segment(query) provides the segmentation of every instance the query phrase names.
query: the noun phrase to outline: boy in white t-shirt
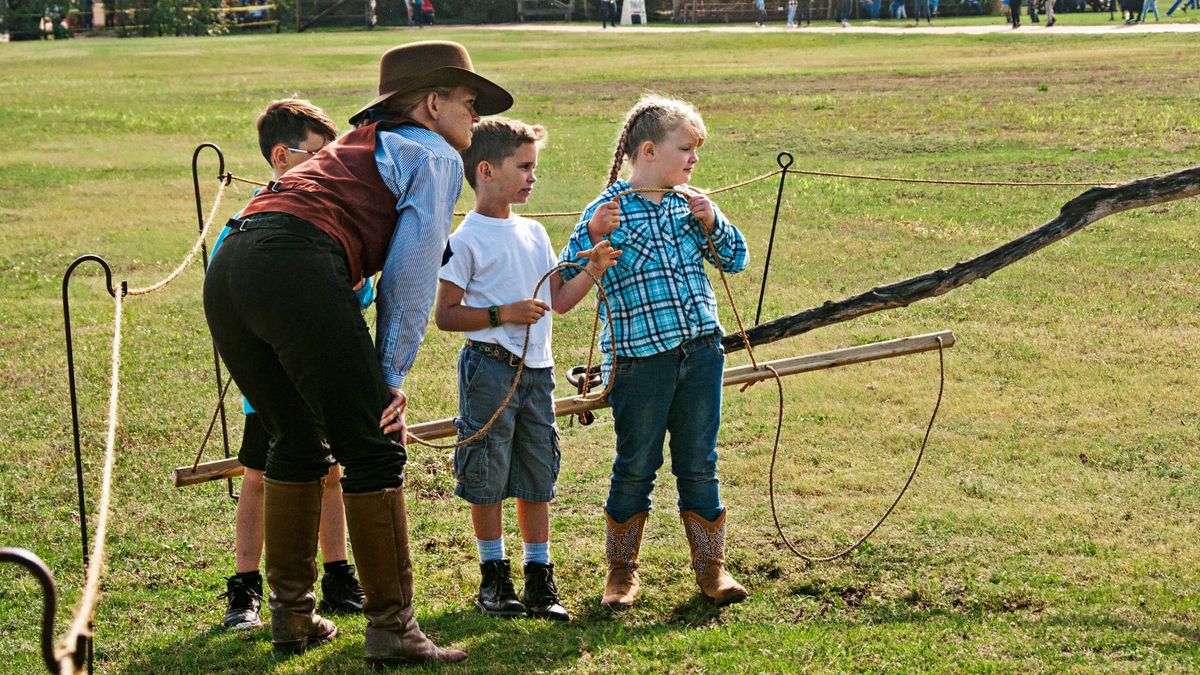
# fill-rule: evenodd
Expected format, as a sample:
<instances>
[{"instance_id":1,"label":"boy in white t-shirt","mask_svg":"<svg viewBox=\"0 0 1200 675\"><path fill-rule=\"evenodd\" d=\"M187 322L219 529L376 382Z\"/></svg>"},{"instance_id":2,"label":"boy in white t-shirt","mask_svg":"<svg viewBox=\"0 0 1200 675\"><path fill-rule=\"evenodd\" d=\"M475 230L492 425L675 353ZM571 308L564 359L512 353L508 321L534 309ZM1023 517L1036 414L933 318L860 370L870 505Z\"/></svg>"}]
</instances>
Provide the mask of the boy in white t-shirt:
<instances>
[{"instance_id":1,"label":"boy in white t-shirt","mask_svg":"<svg viewBox=\"0 0 1200 675\"><path fill-rule=\"evenodd\" d=\"M462 152L466 180L476 193L475 206L450 237L440 272L434 320L441 330L466 332L467 340L458 360L459 416L455 421L461 440L472 436L491 418L510 388L530 329L521 381L509 404L483 437L455 449L456 494L469 502L483 576L475 607L488 615L506 617L525 615L564 621L570 618L558 599L549 552L549 502L553 499L561 457L553 407L553 360L551 352L551 307L560 314L574 307L593 286L592 276L580 273L567 283L556 273L542 285L537 298L531 297L538 281L558 260L545 229L538 222L512 214L511 205L527 203L534 182L537 156L547 137L544 128L505 118L489 118L475 126L471 146ZM519 601L514 590L502 537L502 500L515 497L517 517L524 545L524 594ZM587 270L598 279L620 256L606 240L579 255L588 258Z\"/></svg>"}]
</instances>

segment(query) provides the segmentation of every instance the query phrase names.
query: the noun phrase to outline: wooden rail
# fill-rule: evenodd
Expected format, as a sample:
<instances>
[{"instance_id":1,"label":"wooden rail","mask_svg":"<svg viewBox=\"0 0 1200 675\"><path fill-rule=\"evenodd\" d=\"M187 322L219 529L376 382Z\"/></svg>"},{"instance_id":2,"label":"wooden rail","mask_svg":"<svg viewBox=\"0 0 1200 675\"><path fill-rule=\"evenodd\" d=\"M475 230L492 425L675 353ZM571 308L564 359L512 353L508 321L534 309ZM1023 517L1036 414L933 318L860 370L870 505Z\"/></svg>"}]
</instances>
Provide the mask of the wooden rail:
<instances>
[{"instance_id":1,"label":"wooden rail","mask_svg":"<svg viewBox=\"0 0 1200 675\"><path fill-rule=\"evenodd\" d=\"M809 372L935 350L952 347L957 342L952 331L943 331L891 340L761 363L758 370L749 365L725 369L723 386L741 385L774 377L763 366L771 366L782 376ZM221 460L176 468L171 473L172 482L177 488L242 475L245 469L235 457ZM427 441L455 436L457 432L452 419L443 419L409 426L409 434ZM567 416L609 406L607 400L582 400L577 397L558 398L554 403L556 416Z\"/></svg>"}]
</instances>

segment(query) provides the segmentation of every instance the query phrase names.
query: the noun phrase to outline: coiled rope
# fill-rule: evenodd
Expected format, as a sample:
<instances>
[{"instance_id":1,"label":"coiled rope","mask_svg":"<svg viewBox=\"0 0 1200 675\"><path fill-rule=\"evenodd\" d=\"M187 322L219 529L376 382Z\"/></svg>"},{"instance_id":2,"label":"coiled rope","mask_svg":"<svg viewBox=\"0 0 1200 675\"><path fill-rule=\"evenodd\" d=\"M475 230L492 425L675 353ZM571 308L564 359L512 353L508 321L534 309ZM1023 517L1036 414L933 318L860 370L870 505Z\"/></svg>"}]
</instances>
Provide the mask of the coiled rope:
<instances>
[{"instance_id":1,"label":"coiled rope","mask_svg":"<svg viewBox=\"0 0 1200 675\"><path fill-rule=\"evenodd\" d=\"M734 315L738 330L754 370L765 370L771 373L777 386L778 398L778 409L777 424L768 479L771 513L780 538L794 555L809 563L834 561L848 555L860 546L877 531L891 514L911 484L922 461L929 437L940 406L944 389L944 360L942 339L938 337L940 376L938 396L915 461L907 480L889 507L870 529L852 544L830 555L820 556L803 553L794 546L786 536L782 529L774 496L774 469L778 453L782 429L785 403L782 379L776 369L768 365L759 366L723 268L723 262L711 236L711 231L702 227L708 248L711 254ZM618 200L626 195L638 192L665 193L673 192L686 198L696 195L711 195L718 191L704 191L688 186L677 186L672 188L656 189L631 189L618 194L614 199ZM740 390L744 392L759 381L755 380L744 385ZM764 177L760 177L743 183L748 184ZM765 177L785 171L781 169Z\"/></svg>"},{"instance_id":2,"label":"coiled rope","mask_svg":"<svg viewBox=\"0 0 1200 675\"><path fill-rule=\"evenodd\" d=\"M450 449L469 444L486 434L491 427L507 407L516 391L523 373L533 324L526 324L524 342L514 377L507 393L487 422L472 434L453 443L439 444L426 441L410 433L406 436L421 446L438 449ZM600 280L582 265L572 262L560 262L542 275L535 287L531 297L537 298L543 284L552 274L566 268L577 268L592 278L597 290L596 318L593 327L592 346L589 350L587 369L591 370L598 319L601 305L605 308L609 323L611 320L611 309ZM575 400L582 402L589 402L604 399L611 390L613 378L610 377L607 386L598 394L589 398L586 383L581 393Z\"/></svg>"}]
</instances>

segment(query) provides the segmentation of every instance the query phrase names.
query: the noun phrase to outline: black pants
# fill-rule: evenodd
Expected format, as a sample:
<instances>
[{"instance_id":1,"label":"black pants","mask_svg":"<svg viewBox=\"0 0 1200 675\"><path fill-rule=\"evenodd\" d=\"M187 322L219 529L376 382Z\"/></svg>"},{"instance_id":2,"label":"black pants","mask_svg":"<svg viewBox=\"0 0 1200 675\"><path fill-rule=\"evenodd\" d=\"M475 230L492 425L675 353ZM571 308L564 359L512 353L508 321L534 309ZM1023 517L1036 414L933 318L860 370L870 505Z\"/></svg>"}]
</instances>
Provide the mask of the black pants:
<instances>
[{"instance_id":1,"label":"black pants","mask_svg":"<svg viewBox=\"0 0 1200 675\"><path fill-rule=\"evenodd\" d=\"M615 2L601 1L601 8L602 27L609 25L616 27L618 18L618 9Z\"/></svg>"},{"instance_id":2,"label":"black pants","mask_svg":"<svg viewBox=\"0 0 1200 675\"><path fill-rule=\"evenodd\" d=\"M1011 23L1015 26L1020 24L1020 6L1021 0L1010 0L1010 5Z\"/></svg>"},{"instance_id":3,"label":"black pants","mask_svg":"<svg viewBox=\"0 0 1200 675\"><path fill-rule=\"evenodd\" d=\"M344 466L343 490L348 493L370 492L400 485L406 457L404 448L379 430L379 419L390 398L368 330L350 284L342 246L306 221L283 214L252 215L245 231L232 232L209 268L204 285L204 305L209 327L220 353L240 389L260 415L273 440L268 454L265 475L275 480L300 482L320 480L329 468L327 457L330 453Z\"/></svg>"}]
</instances>

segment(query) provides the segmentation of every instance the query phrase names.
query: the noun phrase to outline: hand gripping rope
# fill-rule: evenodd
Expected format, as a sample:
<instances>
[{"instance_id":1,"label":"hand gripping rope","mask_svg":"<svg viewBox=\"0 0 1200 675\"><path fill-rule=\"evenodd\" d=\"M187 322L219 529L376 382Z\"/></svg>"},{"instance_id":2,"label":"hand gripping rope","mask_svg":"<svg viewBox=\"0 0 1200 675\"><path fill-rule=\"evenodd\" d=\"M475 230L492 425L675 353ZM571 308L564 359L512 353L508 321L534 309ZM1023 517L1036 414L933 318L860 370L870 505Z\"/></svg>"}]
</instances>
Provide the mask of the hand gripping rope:
<instances>
[{"instance_id":1,"label":"hand gripping rope","mask_svg":"<svg viewBox=\"0 0 1200 675\"><path fill-rule=\"evenodd\" d=\"M453 443L437 444L429 442L409 433L407 438L426 447L438 449L450 449L469 444L486 434L508 405L518 386L523 373L533 324L527 324L521 354L513 380L507 393L487 422L471 435ZM537 297L543 285L551 275L564 268L577 268L593 279L597 292L597 302L591 342L585 373L591 370L598 328L600 308L602 304L611 324L611 309L600 280L582 265L572 262L561 262L542 275L535 286L531 297ZM607 385L598 395L588 398L588 380L580 387L578 400L587 402L605 398L612 389L612 377Z\"/></svg>"}]
</instances>

